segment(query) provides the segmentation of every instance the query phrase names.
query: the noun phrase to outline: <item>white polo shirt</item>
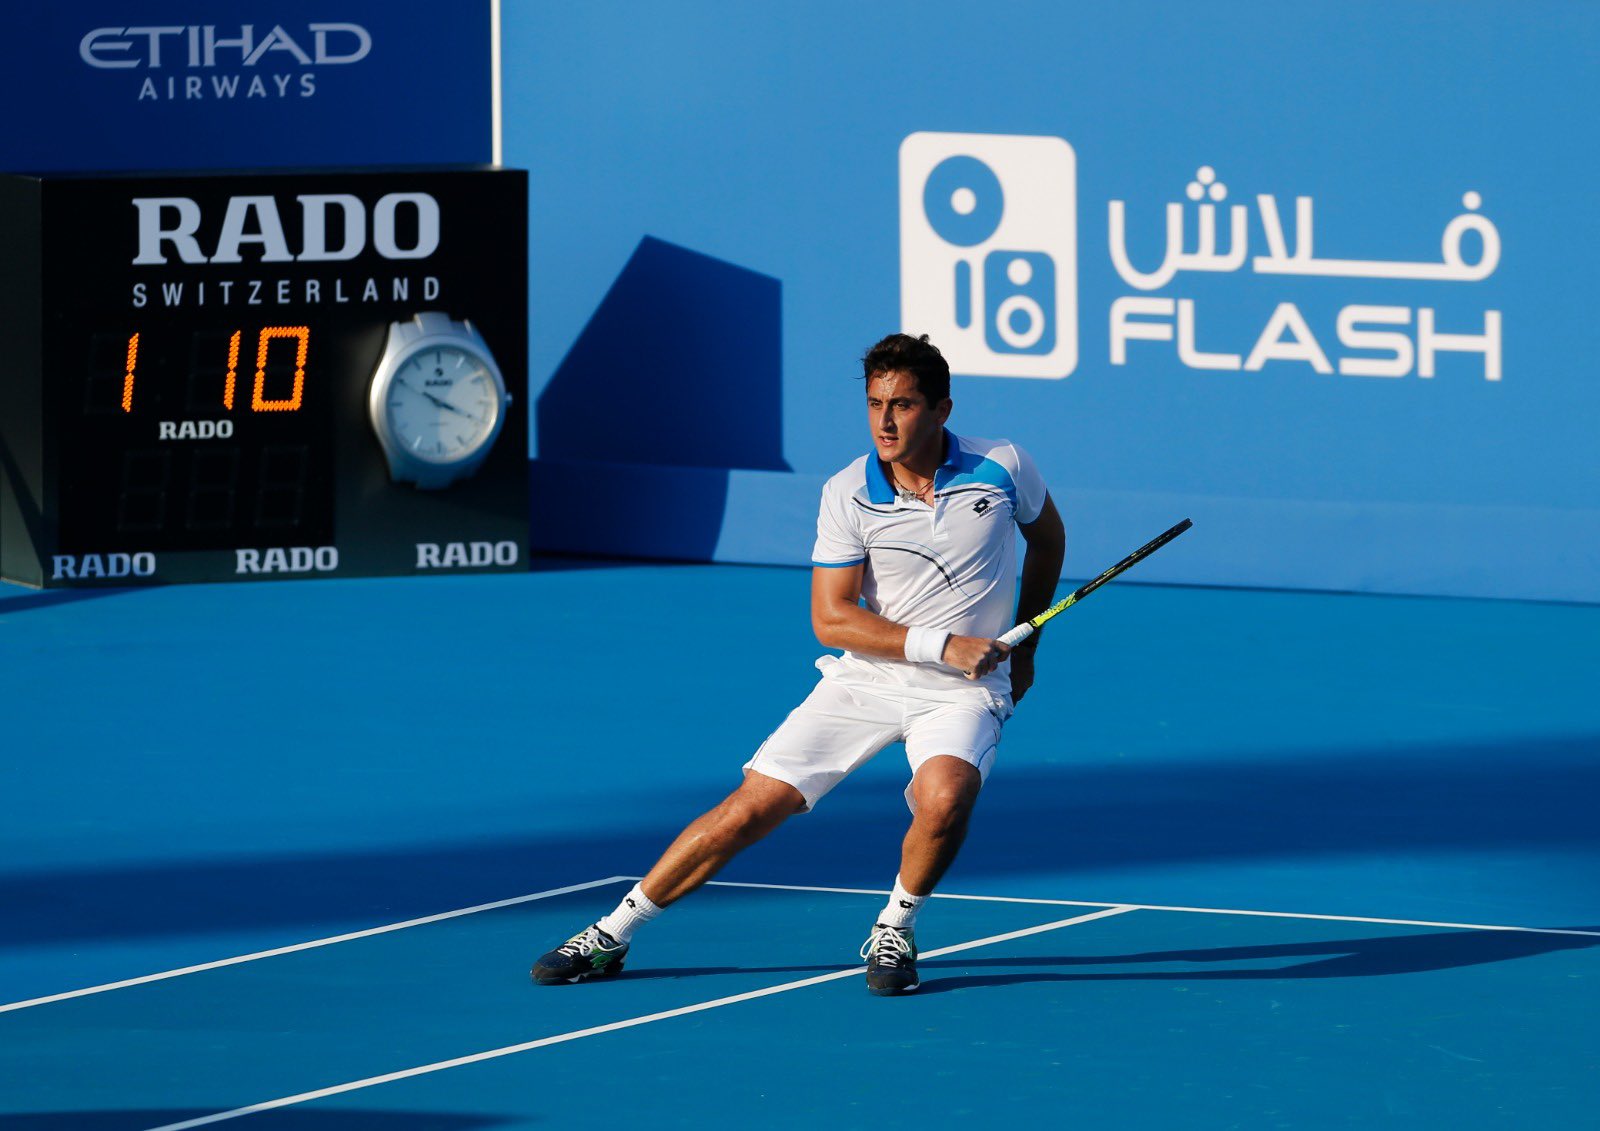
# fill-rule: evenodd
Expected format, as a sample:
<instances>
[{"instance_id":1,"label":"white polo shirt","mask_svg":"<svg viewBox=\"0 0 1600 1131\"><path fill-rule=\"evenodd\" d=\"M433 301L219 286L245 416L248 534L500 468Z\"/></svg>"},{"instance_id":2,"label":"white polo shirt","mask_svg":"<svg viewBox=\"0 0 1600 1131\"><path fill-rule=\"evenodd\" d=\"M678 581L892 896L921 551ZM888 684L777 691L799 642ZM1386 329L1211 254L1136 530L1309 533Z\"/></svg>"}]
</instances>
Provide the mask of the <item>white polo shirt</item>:
<instances>
[{"instance_id":1,"label":"white polo shirt","mask_svg":"<svg viewBox=\"0 0 1600 1131\"><path fill-rule=\"evenodd\" d=\"M961 437L945 430L946 460L935 470L933 506L901 495L890 483L875 452L859 458L829 480L823 489L812 563L818 567L846 567L865 562L861 595L868 610L900 625L940 628L959 635L996 638L1014 624L1016 593L1015 524L1036 521L1046 497L1046 487L1032 459L1012 442ZM1010 695L1009 661L976 683L949 666L861 656L847 651L842 662L849 673L927 691L965 691L980 686L997 695Z\"/></svg>"}]
</instances>

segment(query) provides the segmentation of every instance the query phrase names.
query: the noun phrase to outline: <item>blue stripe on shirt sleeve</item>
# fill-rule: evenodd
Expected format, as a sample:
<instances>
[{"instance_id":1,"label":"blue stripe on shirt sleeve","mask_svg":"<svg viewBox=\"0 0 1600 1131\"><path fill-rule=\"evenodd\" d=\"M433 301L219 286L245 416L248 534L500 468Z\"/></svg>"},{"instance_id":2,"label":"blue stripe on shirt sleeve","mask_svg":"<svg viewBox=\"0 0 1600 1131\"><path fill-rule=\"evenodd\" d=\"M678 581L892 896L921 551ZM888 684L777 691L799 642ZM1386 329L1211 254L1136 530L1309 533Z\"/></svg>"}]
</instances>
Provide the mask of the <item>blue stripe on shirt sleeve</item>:
<instances>
[{"instance_id":1,"label":"blue stripe on shirt sleeve","mask_svg":"<svg viewBox=\"0 0 1600 1131\"><path fill-rule=\"evenodd\" d=\"M825 568L840 568L862 564L866 558L859 558L850 561L834 562L823 562L813 560L811 564L816 567Z\"/></svg>"}]
</instances>

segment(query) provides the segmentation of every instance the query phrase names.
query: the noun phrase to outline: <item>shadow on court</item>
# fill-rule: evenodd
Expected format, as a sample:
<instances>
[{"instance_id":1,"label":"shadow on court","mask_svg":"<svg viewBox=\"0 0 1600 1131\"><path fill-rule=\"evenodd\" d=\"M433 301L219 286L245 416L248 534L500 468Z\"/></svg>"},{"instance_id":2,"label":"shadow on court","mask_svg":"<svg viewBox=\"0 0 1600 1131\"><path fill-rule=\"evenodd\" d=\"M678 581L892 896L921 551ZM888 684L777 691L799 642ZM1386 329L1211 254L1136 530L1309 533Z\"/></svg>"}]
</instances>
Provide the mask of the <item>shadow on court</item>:
<instances>
[{"instance_id":1,"label":"shadow on court","mask_svg":"<svg viewBox=\"0 0 1600 1131\"><path fill-rule=\"evenodd\" d=\"M797 976L830 973L852 968L851 964L829 964L770 966L722 966L659 968L645 966L627 969L618 977L618 981L631 981L702 977L715 975L792 974Z\"/></svg>"},{"instance_id":2,"label":"shadow on court","mask_svg":"<svg viewBox=\"0 0 1600 1131\"><path fill-rule=\"evenodd\" d=\"M1171 867L1218 861L1311 861L1324 856L1559 849L1600 856L1600 822L1593 821L1593 798L1600 795L1600 763L1593 738L1572 738L1400 749L1384 754L1286 754L1283 762L1199 762L1146 768L1048 766L998 774L980 804L966 849L946 887L952 891L988 875L1070 877L1075 870L1136 866ZM616 792L617 824L648 815L648 823L625 832L595 826L575 832L291 855L102 866L0 875L0 948L77 940L180 936L244 929L279 929L312 938L324 924L379 923L442 911L613 874L641 874L686 821L718 800L718 792L643 796ZM907 810L882 782L848 782L815 813L794 820L735 861L723 878L881 888L896 862ZM1355 961L1399 961L1399 952L1365 949ZM1573 907L1562 918L1590 917L1589 907ZM596 893L594 905L607 904L611 893Z\"/></svg>"},{"instance_id":3,"label":"shadow on court","mask_svg":"<svg viewBox=\"0 0 1600 1131\"><path fill-rule=\"evenodd\" d=\"M925 991L1043 981L1108 980L1273 980L1364 977L1419 973L1487 964L1600 945L1600 938L1489 930L1455 930L1435 933L1290 944L1275 944L1121 954L1068 954L1038 957L955 958L924 960L918 966L926 975ZM631 981L736 974L812 975L848 969L848 964L765 966L645 967L626 970L619 980ZM1282 961L1276 968L1181 971L1139 971L1136 964L1255 962ZM938 978L938 970L1001 967L1009 973ZM1132 965L1131 970L1067 973L1045 968ZM1570 930L1600 931L1597 927L1577 927ZM1017 971L1017 967L1038 967L1038 971Z\"/></svg>"},{"instance_id":4,"label":"shadow on court","mask_svg":"<svg viewBox=\"0 0 1600 1131\"><path fill-rule=\"evenodd\" d=\"M1600 938L1483 930L1458 930L1445 932L1278 945L1274 944L1112 955L1078 954L1037 957L934 960L919 964L927 973L943 968L1005 967L1009 973L945 978L928 977L922 992L941 992L964 988L1037 982L1143 980L1187 982L1245 980L1285 980L1364 977L1420 973L1487 964L1595 946ZM1252 962L1281 961L1283 966L1272 968L1157 971L1136 969L1137 964ZM1129 965L1132 969L1076 973L1044 968ZM1042 968L1034 971L1016 971L1021 965ZM1593 931L1594 927L1566 928Z\"/></svg>"},{"instance_id":5,"label":"shadow on court","mask_svg":"<svg viewBox=\"0 0 1600 1131\"><path fill-rule=\"evenodd\" d=\"M336 1111L291 1107L269 1112L252 1114L246 1126L271 1131L465 1131L507 1126L511 1123L526 1125L528 1116L518 1116L515 1121L499 1117L447 1113L344 1110ZM148 1110L48 1112L44 1113L0 1114L0 1123L9 1131L137 1131L216 1114L214 1109Z\"/></svg>"},{"instance_id":6,"label":"shadow on court","mask_svg":"<svg viewBox=\"0 0 1600 1131\"><path fill-rule=\"evenodd\" d=\"M35 590L18 585L0 582L0 618L17 613L99 598L119 596L135 591L135 588L123 586L100 588Z\"/></svg>"},{"instance_id":7,"label":"shadow on court","mask_svg":"<svg viewBox=\"0 0 1600 1131\"><path fill-rule=\"evenodd\" d=\"M575 554L541 553L530 556L530 573L553 573L628 568L638 568L645 559L620 557L597 557ZM650 558L648 565L653 569L689 568L692 563L661 562Z\"/></svg>"}]
</instances>

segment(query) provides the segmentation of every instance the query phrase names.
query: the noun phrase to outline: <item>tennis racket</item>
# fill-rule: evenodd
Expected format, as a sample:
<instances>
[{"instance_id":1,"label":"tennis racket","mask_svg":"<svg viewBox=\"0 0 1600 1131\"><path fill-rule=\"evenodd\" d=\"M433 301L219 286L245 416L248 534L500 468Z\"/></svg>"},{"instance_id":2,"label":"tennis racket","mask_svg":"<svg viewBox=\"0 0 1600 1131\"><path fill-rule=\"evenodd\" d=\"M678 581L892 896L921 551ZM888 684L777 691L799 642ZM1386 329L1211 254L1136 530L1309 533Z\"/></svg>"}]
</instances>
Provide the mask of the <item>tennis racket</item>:
<instances>
[{"instance_id":1,"label":"tennis racket","mask_svg":"<svg viewBox=\"0 0 1600 1131\"><path fill-rule=\"evenodd\" d=\"M1192 526L1192 521L1186 518L1132 553L1062 600L1031 619L1015 626L998 638L999 642L1012 647L1025 640L1045 623L1104 584L1122 573L1177 537Z\"/></svg>"}]
</instances>

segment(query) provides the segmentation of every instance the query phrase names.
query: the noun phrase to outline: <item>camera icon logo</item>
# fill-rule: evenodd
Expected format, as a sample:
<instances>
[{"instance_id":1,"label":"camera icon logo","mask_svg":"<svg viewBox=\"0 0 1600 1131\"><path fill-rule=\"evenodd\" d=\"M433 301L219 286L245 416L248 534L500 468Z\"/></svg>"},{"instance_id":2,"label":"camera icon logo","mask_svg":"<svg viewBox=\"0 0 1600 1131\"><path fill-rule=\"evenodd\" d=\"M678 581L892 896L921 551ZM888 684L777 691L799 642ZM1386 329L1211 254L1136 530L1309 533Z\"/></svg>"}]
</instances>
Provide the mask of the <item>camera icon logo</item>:
<instances>
[{"instance_id":1,"label":"camera icon logo","mask_svg":"<svg viewBox=\"0 0 1600 1131\"><path fill-rule=\"evenodd\" d=\"M1075 155L1067 141L1056 137L917 132L903 140L899 153L902 326L906 333L928 333L957 374L1061 379L1075 370L1077 359L1076 198Z\"/></svg>"}]
</instances>

